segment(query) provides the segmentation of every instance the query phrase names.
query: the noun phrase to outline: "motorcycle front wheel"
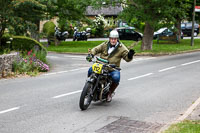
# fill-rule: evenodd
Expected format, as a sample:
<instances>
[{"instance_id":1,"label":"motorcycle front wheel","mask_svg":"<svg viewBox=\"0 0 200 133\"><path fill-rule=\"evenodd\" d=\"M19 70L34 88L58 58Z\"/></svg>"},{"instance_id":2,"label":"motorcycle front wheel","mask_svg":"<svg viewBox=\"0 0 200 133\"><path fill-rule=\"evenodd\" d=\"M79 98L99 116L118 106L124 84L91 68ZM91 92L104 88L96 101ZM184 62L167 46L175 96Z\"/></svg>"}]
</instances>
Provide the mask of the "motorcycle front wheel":
<instances>
[{"instance_id":1,"label":"motorcycle front wheel","mask_svg":"<svg viewBox=\"0 0 200 133\"><path fill-rule=\"evenodd\" d=\"M92 92L92 87L93 87L92 83L88 82L86 82L86 83L81 94L80 101L79 102L79 106L81 110L86 110L89 106L92 100L91 94Z\"/></svg>"}]
</instances>

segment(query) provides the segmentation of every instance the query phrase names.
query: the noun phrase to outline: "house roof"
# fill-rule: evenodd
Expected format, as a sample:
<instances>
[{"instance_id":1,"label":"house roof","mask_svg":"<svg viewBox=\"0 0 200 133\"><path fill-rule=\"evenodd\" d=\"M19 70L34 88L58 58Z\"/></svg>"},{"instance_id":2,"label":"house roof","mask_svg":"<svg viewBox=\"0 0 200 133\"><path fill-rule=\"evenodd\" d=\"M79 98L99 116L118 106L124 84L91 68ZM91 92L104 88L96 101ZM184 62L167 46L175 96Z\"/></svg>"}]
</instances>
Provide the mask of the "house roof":
<instances>
[{"instance_id":1,"label":"house roof","mask_svg":"<svg viewBox=\"0 0 200 133\"><path fill-rule=\"evenodd\" d=\"M86 15L89 16L95 16L99 14L104 15L114 16L119 14L123 9L122 6L113 6L103 7L99 9L95 9L91 6L88 6L86 10Z\"/></svg>"}]
</instances>

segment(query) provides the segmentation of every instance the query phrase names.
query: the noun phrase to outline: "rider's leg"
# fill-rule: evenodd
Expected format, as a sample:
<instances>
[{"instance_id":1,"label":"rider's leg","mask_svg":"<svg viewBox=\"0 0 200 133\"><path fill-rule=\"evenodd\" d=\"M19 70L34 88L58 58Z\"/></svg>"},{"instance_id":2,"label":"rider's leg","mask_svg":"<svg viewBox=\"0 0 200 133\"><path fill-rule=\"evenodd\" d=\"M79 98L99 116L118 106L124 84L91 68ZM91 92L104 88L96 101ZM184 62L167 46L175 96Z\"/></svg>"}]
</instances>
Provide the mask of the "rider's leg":
<instances>
[{"instance_id":1,"label":"rider's leg","mask_svg":"<svg viewBox=\"0 0 200 133\"><path fill-rule=\"evenodd\" d=\"M92 73L92 67L90 67L88 71L88 78Z\"/></svg>"},{"instance_id":2,"label":"rider's leg","mask_svg":"<svg viewBox=\"0 0 200 133\"><path fill-rule=\"evenodd\" d=\"M120 80L120 72L118 71L113 71L110 73L113 81L113 83L112 83L110 88L109 91L107 99L107 100L109 103L112 99L112 95L111 97L112 94L115 90L119 84Z\"/></svg>"},{"instance_id":3,"label":"rider's leg","mask_svg":"<svg viewBox=\"0 0 200 133\"><path fill-rule=\"evenodd\" d=\"M113 71L110 73L112 78L113 82L110 88L110 92L113 93L119 84L120 80L120 72L116 70L117 71Z\"/></svg>"}]
</instances>

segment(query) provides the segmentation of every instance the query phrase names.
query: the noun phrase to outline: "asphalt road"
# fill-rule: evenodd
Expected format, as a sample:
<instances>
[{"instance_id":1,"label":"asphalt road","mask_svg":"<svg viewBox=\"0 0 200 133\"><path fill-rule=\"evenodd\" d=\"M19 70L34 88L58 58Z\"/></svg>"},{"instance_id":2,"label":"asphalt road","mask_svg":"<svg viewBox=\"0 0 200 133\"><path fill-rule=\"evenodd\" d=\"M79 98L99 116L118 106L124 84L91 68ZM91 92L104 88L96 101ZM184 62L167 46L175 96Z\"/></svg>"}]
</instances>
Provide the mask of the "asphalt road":
<instances>
[{"instance_id":1,"label":"asphalt road","mask_svg":"<svg viewBox=\"0 0 200 133\"><path fill-rule=\"evenodd\" d=\"M112 102L110 103L92 103L88 110L82 112L79 108L79 99L81 91L85 82L88 68L92 64L85 62L85 55L48 54L48 60L54 64L52 66L53 70L47 73L36 77L28 78L20 78L4 80L0 80L0 133L95 133L93 132L101 133L110 132L117 133L121 132L126 133L155 132L164 125L173 121L180 117L192 104L195 101L200 97L200 86L199 82L200 76L200 52L196 52L194 53L190 53L170 56L152 57L136 57L131 63L122 62L121 81Z\"/></svg>"}]
</instances>

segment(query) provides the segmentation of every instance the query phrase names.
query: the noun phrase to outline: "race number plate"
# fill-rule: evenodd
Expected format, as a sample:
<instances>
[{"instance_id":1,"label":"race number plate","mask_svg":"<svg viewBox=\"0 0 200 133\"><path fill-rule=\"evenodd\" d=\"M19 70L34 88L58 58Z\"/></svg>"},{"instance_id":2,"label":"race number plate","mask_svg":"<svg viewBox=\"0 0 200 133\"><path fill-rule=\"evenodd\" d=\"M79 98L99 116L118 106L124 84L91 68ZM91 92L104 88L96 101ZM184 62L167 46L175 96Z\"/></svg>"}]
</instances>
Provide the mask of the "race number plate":
<instances>
[{"instance_id":1,"label":"race number plate","mask_svg":"<svg viewBox=\"0 0 200 133\"><path fill-rule=\"evenodd\" d=\"M102 69L103 65L98 63L94 63L92 66L93 73L94 72L98 74L101 74Z\"/></svg>"}]
</instances>

